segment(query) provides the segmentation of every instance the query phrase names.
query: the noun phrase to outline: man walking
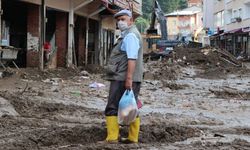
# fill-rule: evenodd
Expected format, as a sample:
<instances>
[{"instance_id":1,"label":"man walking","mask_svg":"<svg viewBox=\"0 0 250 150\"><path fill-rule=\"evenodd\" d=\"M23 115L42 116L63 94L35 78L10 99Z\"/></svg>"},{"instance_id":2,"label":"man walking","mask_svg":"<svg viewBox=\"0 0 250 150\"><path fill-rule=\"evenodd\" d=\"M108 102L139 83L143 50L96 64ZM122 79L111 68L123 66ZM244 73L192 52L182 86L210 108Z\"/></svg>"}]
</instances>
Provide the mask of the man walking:
<instances>
[{"instance_id":1,"label":"man walking","mask_svg":"<svg viewBox=\"0 0 250 150\"><path fill-rule=\"evenodd\" d=\"M133 90L136 100L138 100L138 96L142 80L143 72L143 56L142 39L140 34L136 27L133 23L132 13L128 10L122 10L114 15L115 20L116 18L118 28L121 30L121 36L118 40L113 49L108 63L107 74L107 80L111 81L110 86L108 102L105 110L107 130L107 136L106 141L110 143L118 142L119 132L119 127L117 113L118 115L118 108L119 102L122 96L126 89ZM130 124L129 129L129 133L128 138L122 140L121 142L128 143L137 143L138 141L140 125L140 120L138 116L135 121Z\"/></svg>"}]
</instances>

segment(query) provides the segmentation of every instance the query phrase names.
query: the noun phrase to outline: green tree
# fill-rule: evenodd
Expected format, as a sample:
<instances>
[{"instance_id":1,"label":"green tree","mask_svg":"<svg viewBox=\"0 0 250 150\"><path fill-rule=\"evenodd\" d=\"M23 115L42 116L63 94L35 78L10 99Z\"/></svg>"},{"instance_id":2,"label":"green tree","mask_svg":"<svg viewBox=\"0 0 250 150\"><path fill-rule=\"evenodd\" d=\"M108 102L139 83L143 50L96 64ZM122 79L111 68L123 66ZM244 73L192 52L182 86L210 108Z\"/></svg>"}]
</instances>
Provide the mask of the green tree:
<instances>
[{"instance_id":1,"label":"green tree","mask_svg":"<svg viewBox=\"0 0 250 150\"><path fill-rule=\"evenodd\" d=\"M145 28L147 28L151 20L152 12L153 12L153 8L154 4L153 5L154 0L142 0L142 8L143 16L138 18L135 22L137 27L138 27L139 31L144 32ZM168 13L178 10L183 9L187 7L187 0L156 0L158 1L163 12L167 14Z\"/></svg>"},{"instance_id":2,"label":"green tree","mask_svg":"<svg viewBox=\"0 0 250 150\"><path fill-rule=\"evenodd\" d=\"M135 23L138 29L141 33L144 33L145 29L147 28L149 24L147 20L141 17L138 17L135 21Z\"/></svg>"},{"instance_id":3,"label":"green tree","mask_svg":"<svg viewBox=\"0 0 250 150\"><path fill-rule=\"evenodd\" d=\"M153 0L142 0L142 6L143 18L147 20L150 20L151 19L151 15L153 7Z\"/></svg>"},{"instance_id":4,"label":"green tree","mask_svg":"<svg viewBox=\"0 0 250 150\"><path fill-rule=\"evenodd\" d=\"M158 0L159 3L164 13L169 13L177 10L186 8L187 6L187 0ZM153 4L154 0L143 0L142 3L143 18L147 20L150 20L151 19L151 15L153 10Z\"/></svg>"},{"instance_id":5,"label":"green tree","mask_svg":"<svg viewBox=\"0 0 250 150\"><path fill-rule=\"evenodd\" d=\"M187 5L187 0L179 0L179 9L182 9L187 8L188 4Z\"/></svg>"}]
</instances>

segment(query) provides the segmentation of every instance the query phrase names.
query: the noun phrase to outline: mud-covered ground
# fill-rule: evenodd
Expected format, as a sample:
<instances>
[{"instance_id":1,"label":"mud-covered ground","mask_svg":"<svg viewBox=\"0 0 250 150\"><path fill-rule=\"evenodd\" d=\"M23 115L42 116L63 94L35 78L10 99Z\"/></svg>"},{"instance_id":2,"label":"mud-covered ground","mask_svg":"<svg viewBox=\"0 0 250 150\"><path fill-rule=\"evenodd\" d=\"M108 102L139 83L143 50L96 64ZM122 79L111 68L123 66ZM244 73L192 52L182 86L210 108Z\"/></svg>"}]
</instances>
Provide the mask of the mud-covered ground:
<instances>
[{"instance_id":1,"label":"mud-covered ground","mask_svg":"<svg viewBox=\"0 0 250 150\"><path fill-rule=\"evenodd\" d=\"M97 142L105 139L106 134L104 110L108 95L109 83L101 78L101 74L94 74L73 69L60 69L41 72L35 69L21 69L20 71L14 70L15 73L11 76L0 79L0 149L28 149L32 150L41 149L60 149L65 150L92 149L114 149L118 150L127 149L171 149L184 150L188 149L201 150L221 150L245 150L250 149L250 75L247 68L249 64L240 72L223 74L223 78L218 74L205 74L207 68L195 65L178 65L168 62L168 65L163 68L164 63L160 62L148 62L146 68L154 67L156 70L158 63L158 67L168 72L161 71L162 75L156 74L145 74L145 80L141 88L140 99L143 103L143 107L140 110L141 124L139 144L123 145L125 144L108 144ZM96 82L104 84L105 87L90 88L89 85ZM121 127L121 136L127 136L127 127Z\"/></svg>"}]
</instances>

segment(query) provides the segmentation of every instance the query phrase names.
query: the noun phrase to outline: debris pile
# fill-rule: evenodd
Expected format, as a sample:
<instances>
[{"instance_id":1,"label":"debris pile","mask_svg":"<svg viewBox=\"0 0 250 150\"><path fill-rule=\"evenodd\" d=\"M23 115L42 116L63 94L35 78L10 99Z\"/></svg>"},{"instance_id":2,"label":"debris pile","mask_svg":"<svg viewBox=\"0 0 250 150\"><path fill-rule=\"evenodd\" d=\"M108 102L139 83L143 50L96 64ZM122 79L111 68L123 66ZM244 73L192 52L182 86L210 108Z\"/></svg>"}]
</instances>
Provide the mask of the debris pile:
<instances>
[{"instance_id":1,"label":"debris pile","mask_svg":"<svg viewBox=\"0 0 250 150\"><path fill-rule=\"evenodd\" d=\"M0 79L4 78L9 77L17 73L16 71L8 67L6 69L2 70L0 70Z\"/></svg>"},{"instance_id":2,"label":"debris pile","mask_svg":"<svg viewBox=\"0 0 250 150\"><path fill-rule=\"evenodd\" d=\"M173 80L177 79L180 72L180 68L190 66L194 66L198 69L203 70L197 73L197 76L205 78L222 78L231 73L240 73L240 74L249 72L249 70L244 66L242 61L239 60L230 53L228 51L220 49L208 47L202 48L191 48L177 47L172 53L164 57L158 57L157 61L152 61L156 59L150 59L155 58L154 56L150 57L148 55L144 55L147 56L145 60L146 65L145 79L149 79L156 80L158 79L163 80Z\"/></svg>"},{"instance_id":3,"label":"debris pile","mask_svg":"<svg viewBox=\"0 0 250 150\"><path fill-rule=\"evenodd\" d=\"M245 100L250 100L250 91L243 90L239 90L235 88L229 87L221 87L218 89L209 89L210 92L214 93L216 97L220 98L231 99L231 98Z\"/></svg>"},{"instance_id":4,"label":"debris pile","mask_svg":"<svg viewBox=\"0 0 250 150\"><path fill-rule=\"evenodd\" d=\"M88 65L83 67L79 67L80 70L84 70L89 72L91 74L101 74L105 72L105 70L102 66L94 64L88 64Z\"/></svg>"},{"instance_id":5,"label":"debris pile","mask_svg":"<svg viewBox=\"0 0 250 150\"><path fill-rule=\"evenodd\" d=\"M227 51L220 49L219 49L207 47L205 48L176 48L174 52L173 58L181 65L204 65L212 67L242 67L242 62L236 59L232 54Z\"/></svg>"},{"instance_id":6,"label":"debris pile","mask_svg":"<svg viewBox=\"0 0 250 150\"><path fill-rule=\"evenodd\" d=\"M46 82L48 83L50 79L55 80L53 79L58 80L57 78L66 79L70 79L78 75L82 75L81 74L78 69L72 68L64 68L50 69L42 71L37 68L26 68L25 71L21 71L20 77L23 79L25 79L37 81L42 81L46 83Z\"/></svg>"},{"instance_id":7,"label":"debris pile","mask_svg":"<svg viewBox=\"0 0 250 150\"><path fill-rule=\"evenodd\" d=\"M171 61L153 61L145 64L145 66L144 79L149 80L147 79L154 80L176 80L178 77L179 72L180 74L180 66L177 65L172 63Z\"/></svg>"}]
</instances>

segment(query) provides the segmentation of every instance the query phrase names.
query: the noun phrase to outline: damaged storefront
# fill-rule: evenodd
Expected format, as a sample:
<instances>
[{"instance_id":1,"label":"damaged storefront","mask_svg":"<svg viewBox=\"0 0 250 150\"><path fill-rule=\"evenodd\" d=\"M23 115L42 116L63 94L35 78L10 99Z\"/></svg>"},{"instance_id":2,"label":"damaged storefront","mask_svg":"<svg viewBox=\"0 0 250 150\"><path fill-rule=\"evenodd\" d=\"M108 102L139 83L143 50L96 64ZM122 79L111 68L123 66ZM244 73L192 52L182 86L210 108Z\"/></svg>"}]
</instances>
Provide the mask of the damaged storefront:
<instances>
[{"instance_id":1,"label":"damaged storefront","mask_svg":"<svg viewBox=\"0 0 250 150\"><path fill-rule=\"evenodd\" d=\"M247 28L242 28L229 31L214 35L210 37L211 43L212 46L217 47L223 49L225 49L231 53L239 58L244 58L248 59L250 56L250 27L245 27Z\"/></svg>"},{"instance_id":2,"label":"damaged storefront","mask_svg":"<svg viewBox=\"0 0 250 150\"><path fill-rule=\"evenodd\" d=\"M27 42L27 8L28 6L22 3L14 1L7 0L3 0L2 3L2 11L4 12L1 17L1 45L7 48L8 49L13 47L18 48L18 55L16 60L15 61L17 65L21 67L25 67L26 65Z\"/></svg>"},{"instance_id":3,"label":"damaged storefront","mask_svg":"<svg viewBox=\"0 0 250 150\"><path fill-rule=\"evenodd\" d=\"M2 18L2 45L11 46L19 48L18 57L15 61L19 67L36 67L45 68L68 67L73 65L80 66L91 64L101 65L105 65L115 40L119 33L116 30L116 25L112 15L119 10L125 8L132 9L135 16L139 16L141 13L141 1L136 0L128 2L126 0L122 1L96 0L13 0L2 0L2 7L3 11Z\"/></svg>"}]
</instances>

